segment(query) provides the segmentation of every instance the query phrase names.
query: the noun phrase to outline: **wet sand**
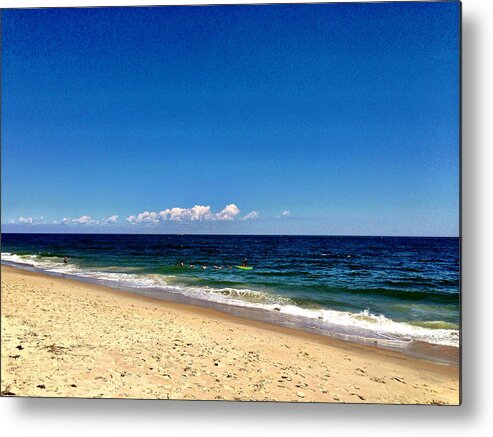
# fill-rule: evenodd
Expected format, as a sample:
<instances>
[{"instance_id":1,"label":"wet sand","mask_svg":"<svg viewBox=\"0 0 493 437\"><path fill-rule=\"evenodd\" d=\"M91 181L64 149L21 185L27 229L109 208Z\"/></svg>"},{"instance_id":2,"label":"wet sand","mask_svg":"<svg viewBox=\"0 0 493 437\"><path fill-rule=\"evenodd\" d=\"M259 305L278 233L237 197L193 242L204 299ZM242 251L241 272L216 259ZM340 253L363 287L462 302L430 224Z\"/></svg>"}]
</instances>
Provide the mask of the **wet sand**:
<instances>
[{"instance_id":1,"label":"wet sand","mask_svg":"<svg viewBox=\"0 0 493 437\"><path fill-rule=\"evenodd\" d=\"M29 396L169 399L246 400L442 404L459 404L459 372L457 367L440 365L408 357L399 353L345 342L296 330L243 319L211 309L155 300L96 285L29 272L2 266L2 348L1 395Z\"/></svg>"}]
</instances>

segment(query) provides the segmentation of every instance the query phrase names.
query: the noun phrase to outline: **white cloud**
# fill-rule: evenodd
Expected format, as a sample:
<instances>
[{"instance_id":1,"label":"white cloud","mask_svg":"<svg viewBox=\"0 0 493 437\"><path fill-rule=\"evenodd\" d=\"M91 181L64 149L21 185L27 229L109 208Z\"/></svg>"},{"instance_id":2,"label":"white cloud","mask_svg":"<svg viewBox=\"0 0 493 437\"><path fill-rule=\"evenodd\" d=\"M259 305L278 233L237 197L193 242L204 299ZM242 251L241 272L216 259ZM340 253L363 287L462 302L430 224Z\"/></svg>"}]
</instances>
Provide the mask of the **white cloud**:
<instances>
[{"instance_id":1,"label":"white cloud","mask_svg":"<svg viewBox=\"0 0 493 437\"><path fill-rule=\"evenodd\" d=\"M127 221L131 223L157 223L160 221L158 213L154 212L144 211L146 212L141 213L136 216L132 215L127 218Z\"/></svg>"},{"instance_id":2,"label":"white cloud","mask_svg":"<svg viewBox=\"0 0 493 437\"><path fill-rule=\"evenodd\" d=\"M251 220L256 219L258 218L260 214L259 212L254 210L244 216L242 220Z\"/></svg>"},{"instance_id":3,"label":"white cloud","mask_svg":"<svg viewBox=\"0 0 493 437\"><path fill-rule=\"evenodd\" d=\"M164 210L159 213L159 217L164 221L170 220L173 221L200 221L211 220L215 217L211 211L210 206L195 205L194 207L190 208L181 208L177 207L169 209Z\"/></svg>"},{"instance_id":4,"label":"white cloud","mask_svg":"<svg viewBox=\"0 0 493 437\"><path fill-rule=\"evenodd\" d=\"M217 213L213 213L210 206L196 205L190 208L184 208L178 207L170 208L160 211L159 213L146 211L137 215L131 215L125 220L129 223L135 224L140 223L155 223L167 221L173 221L178 222L185 221L202 221L225 220L233 220L240 212L239 208L233 204L229 204L224 209Z\"/></svg>"},{"instance_id":5,"label":"white cloud","mask_svg":"<svg viewBox=\"0 0 493 437\"><path fill-rule=\"evenodd\" d=\"M240 212L239 208L234 204L228 204L223 210L216 214L216 218L219 220L233 220Z\"/></svg>"},{"instance_id":6,"label":"white cloud","mask_svg":"<svg viewBox=\"0 0 493 437\"><path fill-rule=\"evenodd\" d=\"M213 217L210 206L204 206L196 205L190 209L191 216L191 220L193 221L198 220L211 220Z\"/></svg>"},{"instance_id":7,"label":"white cloud","mask_svg":"<svg viewBox=\"0 0 493 437\"><path fill-rule=\"evenodd\" d=\"M188 208L175 207L166 209L159 212L145 211L135 215L128 216L125 221L130 224L155 224L166 221L185 222L210 221L231 221L237 219L240 213L240 209L232 203L225 206L223 209L216 213L212 211L210 206L198 205ZM99 219L94 219L90 216L86 214L76 218L65 217L61 219L53 219L50 223L54 225L111 225L119 222L119 216L115 214L105 218ZM9 220L13 224L42 224L47 223L43 217L20 217L16 220ZM258 218L259 212L254 210L245 215L241 220L249 220Z\"/></svg>"},{"instance_id":8,"label":"white cloud","mask_svg":"<svg viewBox=\"0 0 493 437\"><path fill-rule=\"evenodd\" d=\"M288 218L290 216L291 212L288 210L286 210L282 212L281 217L282 218Z\"/></svg>"},{"instance_id":9,"label":"white cloud","mask_svg":"<svg viewBox=\"0 0 493 437\"><path fill-rule=\"evenodd\" d=\"M170 220L175 221L179 221L183 219L187 214L187 210L188 209L184 208L174 207L176 208L169 208L160 212L159 216L163 221Z\"/></svg>"},{"instance_id":10,"label":"white cloud","mask_svg":"<svg viewBox=\"0 0 493 437\"><path fill-rule=\"evenodd\" d=\"M27 217L27 218L20 216L17 221L20 224L32 224L33 220L33 218L31 217Z\"/></svg>"},{"instance_id":11,"label":"white cloud","mask_svg":"<svg viewBox=\"0 0 493 437\"><path fill-rule=\"evenodd\" d=\"M17 219L17 221L13 220L9 221L12 223L25 224L44 224L45 222L44 217L24 217L22 216Z\"/></svg>"},{"instance_id":12,"label":"white cloud","mask_svg":"<svg viewBox=\"0 0 493 437\"><path fill-rule=\"evenodd\" d=\"M118 219L118 215L114 215L105 219L99 220L93 219L88 215L82 215L81 217L72 219L65 217L62 219L55 219L48 221L42 216L36 217L26 217L22 216L17 219L13 219L9 220L9 224L36 225L42 224L63 225L93 225L109 223L116 223Z\"/></svg>"},{"instance_id":13,"label":"white cloud","mask_svg":"<svg viewBox=\"0 0 493 437\"><path fill-rule=\"evenodd\" d=\"M72 223L77 224L93 224L98 222L96 221L91 219L91 217L87 215L82 215L81 217L74 219L71 220Z\"/></svg>"},{"instance_id":14,"label":"white cloud","mask_svg":"<svg viewBox=\"0 0 493 437\"><path fill-rule=\"evenodd\" d=\"M102 223L105 224L114 224L118 222L118 215L113 215L107 218L103 219L102 218Z\"/></svg>"},{"instance_id":15,"label":"white cloud","mask_svg":"<svg viewBox=\"0 0 493 437\"><path fill-rule=\"evenodd\" d=\"M60 224L65 225L91 225L108 224L112 224L117 223L118 219L118 215L113 215L107 218L104 218L100 220L91 218L91 216L87 215L83 215L78 218L73 218L75 219L65 217L60 220L56 219L51 222L51 223L56 225Z\"/></svg>"}]
</instances>

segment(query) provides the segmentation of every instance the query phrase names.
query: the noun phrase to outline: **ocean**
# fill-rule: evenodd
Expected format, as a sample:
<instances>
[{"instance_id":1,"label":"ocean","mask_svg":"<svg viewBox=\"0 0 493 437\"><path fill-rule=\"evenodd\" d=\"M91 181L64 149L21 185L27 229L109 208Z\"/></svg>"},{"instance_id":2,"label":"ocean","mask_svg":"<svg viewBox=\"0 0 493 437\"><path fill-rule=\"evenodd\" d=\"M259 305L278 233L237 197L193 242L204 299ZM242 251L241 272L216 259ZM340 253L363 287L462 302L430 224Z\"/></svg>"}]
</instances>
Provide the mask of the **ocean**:
<instances>
[{"instance_id":1,"label":"ocean","mask_svg":"<svg viewBox=\"0 0 493 437\"><path fill-rule=\"evenodd\" d=\"M2 234L2 264L98 283L157 298L208 306L245 317L304 329L325 335L397 348L416 342L453 347L459 347L460 301L459 270L459 238L312 236L169 235L35 234ZM250 271L236 268L246 258Z\"/></svg>"}]
</instances>

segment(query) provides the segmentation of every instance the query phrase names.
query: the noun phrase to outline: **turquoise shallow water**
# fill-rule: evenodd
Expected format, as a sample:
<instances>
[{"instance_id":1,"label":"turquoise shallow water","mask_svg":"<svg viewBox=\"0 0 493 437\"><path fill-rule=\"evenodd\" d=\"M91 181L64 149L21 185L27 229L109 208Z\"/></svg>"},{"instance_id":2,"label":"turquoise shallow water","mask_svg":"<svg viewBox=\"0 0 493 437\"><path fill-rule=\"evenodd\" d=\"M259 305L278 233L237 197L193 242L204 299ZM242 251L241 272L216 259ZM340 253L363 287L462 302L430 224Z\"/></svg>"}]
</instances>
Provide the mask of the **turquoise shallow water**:
<instances>
[{"instance_id":1,"label":"turquoise shallow water","mask_svg":"<svg viewBox=\"0 0 493 437\"><path fill-rule=\"evenodd\" d=\"M123 235L12 234L2 234L2 262L27 264L46 271L68 274L132 288L166 292L223 304L257 308L315 321L323 328L324 324L374 332L385 338L400 338L420 340L436 344L459 346L459 238L451 238L268 236ZM246 271L235 269L245 258L253 269ZM68 263L62 261L67 255Z\"/></svg>"}]
</instances>

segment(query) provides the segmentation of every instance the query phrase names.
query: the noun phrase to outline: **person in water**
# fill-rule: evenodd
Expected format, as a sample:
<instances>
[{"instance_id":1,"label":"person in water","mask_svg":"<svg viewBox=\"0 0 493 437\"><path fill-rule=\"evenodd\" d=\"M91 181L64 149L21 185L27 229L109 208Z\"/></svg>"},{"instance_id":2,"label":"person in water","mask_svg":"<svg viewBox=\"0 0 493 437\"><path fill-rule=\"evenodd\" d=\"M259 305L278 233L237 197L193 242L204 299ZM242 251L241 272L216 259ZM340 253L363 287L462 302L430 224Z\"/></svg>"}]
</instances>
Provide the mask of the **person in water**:
<instances>
[{"instance_id":1,"label":"person in water","mask_svg":"<svg viewBox=\"0 0 493 437\"><path fill-rule=\"evenodd\" d=\"M67 256L65 256L64 258L64 262L66 265L68 261L67 260Z\"/></svg>"},{"instance_id":2,"label":"person in water","mask_svg":"<svg viewBox=\"0 0 493 437\"><path fill-rule=\"evenodd\" d=\"M245 258L242 263L241 266L244 267L248 267L248 265L247 258Z\"/></svg>"}]
</instances>

